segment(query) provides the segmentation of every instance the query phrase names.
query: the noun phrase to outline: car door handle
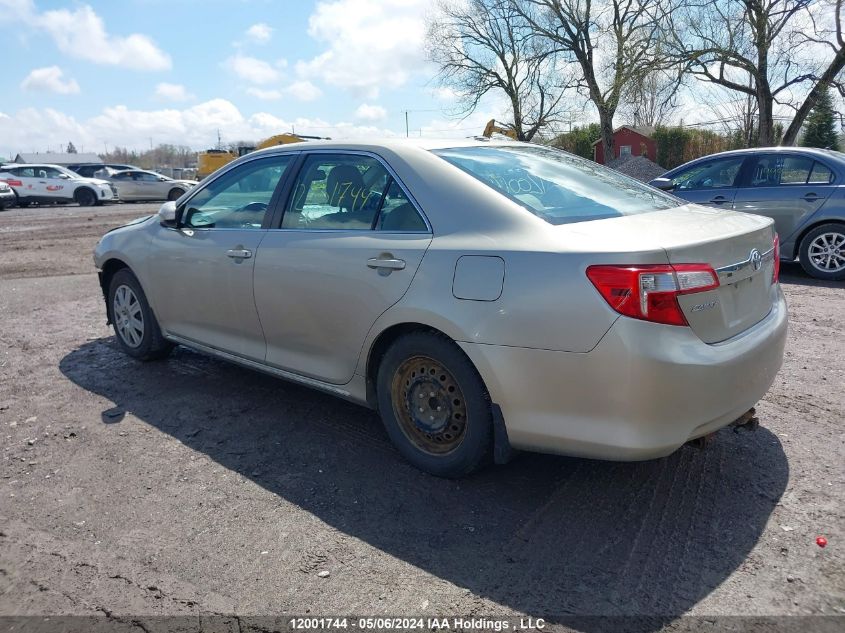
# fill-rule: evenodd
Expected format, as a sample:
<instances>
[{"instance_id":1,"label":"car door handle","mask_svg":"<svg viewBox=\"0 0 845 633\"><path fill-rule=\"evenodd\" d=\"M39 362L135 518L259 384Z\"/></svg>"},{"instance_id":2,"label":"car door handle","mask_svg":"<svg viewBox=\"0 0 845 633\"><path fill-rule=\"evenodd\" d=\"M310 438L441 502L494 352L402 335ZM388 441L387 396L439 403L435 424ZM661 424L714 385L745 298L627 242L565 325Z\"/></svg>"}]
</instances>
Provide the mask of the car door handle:
<instances>
[{"instance_id":1,"label":"car door handle","mask_svg":"<svg viewBox=\"0 0 845 633\"><path fill-rule=\"evenodd\" d=\"M729 201L726 197L722 196L717 196L708 201L711 203L717 204L721 204Z\"/></svg>"},{"instance_id":2,"label":"car door handle","mask_svg":"<svg viewBox=\"0 0 845 633\"><path fill-rule=\"evenodd\" d=\"M406 262L404 260L393 258L371 258L367 260L367 267L375 269L403 270L406 266Z\"/></svg>"},{"instance_id":3,"label":"car door handle","mask_svg":"<svg viewBox=\"0 0 845 633\"><path fill-rule=\"evenodd\" d=\"M820 196L814 193L808 193L803 196L804 201L811 202L817 201L820 197Z\"/></svg>"},{"instance_id":4,"label":"car door handle","mask_svg":"<svg viewBox=\"0 0 845 633\"><path fill-rule=\"evenodd\" d=\"M252 257L252 251L247 249L231 249L227 251L227 256L231 258L242 259L247 259Z\"/></svg>"}]
</instances>

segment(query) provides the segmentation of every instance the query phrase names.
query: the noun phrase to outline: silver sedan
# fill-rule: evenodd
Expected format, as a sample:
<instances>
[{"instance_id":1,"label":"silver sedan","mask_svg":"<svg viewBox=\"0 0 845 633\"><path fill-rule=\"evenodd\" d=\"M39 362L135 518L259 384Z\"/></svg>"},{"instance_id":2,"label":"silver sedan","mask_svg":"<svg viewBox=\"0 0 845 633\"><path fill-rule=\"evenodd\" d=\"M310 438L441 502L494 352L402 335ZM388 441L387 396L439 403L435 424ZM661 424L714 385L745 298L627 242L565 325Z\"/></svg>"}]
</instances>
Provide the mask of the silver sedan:
<instances>
[{"instance_id":1,"label":"silver sedan","mask_svg":"<svg viewBox=\"0 0 845 633\"><path fill-rule=\"evenodd\" d=\"M115 186L122 201L153 200L175 200L198 183L193 180L176 180L154 172L143 170L124 170L111 172L107 179Z\"/></svg>"},{"instance_id":2,"label":"silver sedan","mask_svg":"<svg viewBox=\"0 0 845 633\"><path fill-rule=\"evenodd\" d=\"M685 443L745 417L770 386L782 363L787 323L786 305L778 283L778 241L770 218L695 206L593 163L556 150L516 142L422 141L417 142L347 143L328 141L277 147L243 156L153 216L105 234L94 251L109 318L123 351L140 360L162 359L176 343L378 409L391 439L409 461L432 474L454 477L470 473L490 461L505 462L513 448L614 460L643 460L667 455Z\"/></svg>"}]
</instances>

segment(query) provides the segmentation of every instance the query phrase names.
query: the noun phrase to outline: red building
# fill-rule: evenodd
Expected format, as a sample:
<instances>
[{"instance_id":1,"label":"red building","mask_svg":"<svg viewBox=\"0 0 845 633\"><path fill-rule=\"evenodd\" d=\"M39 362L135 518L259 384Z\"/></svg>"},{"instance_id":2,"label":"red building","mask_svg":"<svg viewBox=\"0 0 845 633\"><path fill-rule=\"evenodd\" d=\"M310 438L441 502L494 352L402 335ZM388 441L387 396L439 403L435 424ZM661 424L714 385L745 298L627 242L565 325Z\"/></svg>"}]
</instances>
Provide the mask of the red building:
<instances>
[{"instance_id":1,"label":"red building","mask_svg":"<svg viewBox=\"0 0 845 633\"><path fill-rule=\"evenodd\" d=\"M613 148L614 155L611 160L626 156L645 156L650 160L656 163L656 142L651 138L654 128L622 126L613 131L613 137L614 141ZM603 146L600 139L593 142L594 160L600 164L606 164Z\"/></svg>"}]
</instances>

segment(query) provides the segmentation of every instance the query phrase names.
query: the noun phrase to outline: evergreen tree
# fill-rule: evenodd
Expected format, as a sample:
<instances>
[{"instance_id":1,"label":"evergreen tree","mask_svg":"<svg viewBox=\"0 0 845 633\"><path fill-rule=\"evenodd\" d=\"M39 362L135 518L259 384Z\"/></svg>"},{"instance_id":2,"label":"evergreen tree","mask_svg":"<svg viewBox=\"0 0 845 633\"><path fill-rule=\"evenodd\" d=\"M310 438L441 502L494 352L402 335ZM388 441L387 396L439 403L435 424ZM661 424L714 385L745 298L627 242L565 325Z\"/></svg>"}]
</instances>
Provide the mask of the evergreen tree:
<instances>
[{"instance_id":1,"label":"evergreen tree","mask_svg":"<svg viewBox=\"0 0 845 633\"><path fill-rule=\"evenodd\" d=\"M66 153L73 154L77 153L77 150L72 142L69 142L67 146Z\"/></svg>"},{"instance_id":2,"label":"evergreen tree","mask_svg":"<svg viewBox=\"0 0 845 633\"><path fill-rule=\"evenodd\" d=\"M835 127L833 104L830 92L827 90L822 92L818 101L807 118L801 145L808 147L814 147L837 150L839 149L838 137Z\"/></svg>"}]
</instances>

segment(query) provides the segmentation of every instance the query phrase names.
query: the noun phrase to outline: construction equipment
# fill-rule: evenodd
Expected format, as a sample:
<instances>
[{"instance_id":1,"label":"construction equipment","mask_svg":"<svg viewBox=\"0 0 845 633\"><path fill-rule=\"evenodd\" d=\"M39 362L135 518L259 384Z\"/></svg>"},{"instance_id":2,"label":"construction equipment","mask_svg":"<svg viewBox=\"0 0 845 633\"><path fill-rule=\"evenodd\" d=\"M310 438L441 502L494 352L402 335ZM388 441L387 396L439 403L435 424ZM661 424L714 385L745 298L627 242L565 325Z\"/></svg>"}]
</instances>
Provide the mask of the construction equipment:
<instances>
[{"instance_id":1,"label":"construction equipment","mask_svg":"<svg viewBox=\"0 0 845 633\"><path fill-rule=\"evenodd\" d=\"M241 145L237 147L237 152L219 149L211 149L198 153L197 170L196 178L200 180L237 158L256 150L274 146L311 140L329 140L328 138L290 133L285 133L269 137L254 146Z\"/></svg>"},{"instance_id":2,"label":"construction equipment","mask_svg":"<svg viewBox=\"0 0 845 633\"><path fill-rule=\"evenodd\" d=\"M517 140L517 133L512 127L499 125L495 119L491 119L486 125L482 135L487 138L491 138L494 133L502 134L503 135L514 140Z\"/></svg>"}]
</instances>

